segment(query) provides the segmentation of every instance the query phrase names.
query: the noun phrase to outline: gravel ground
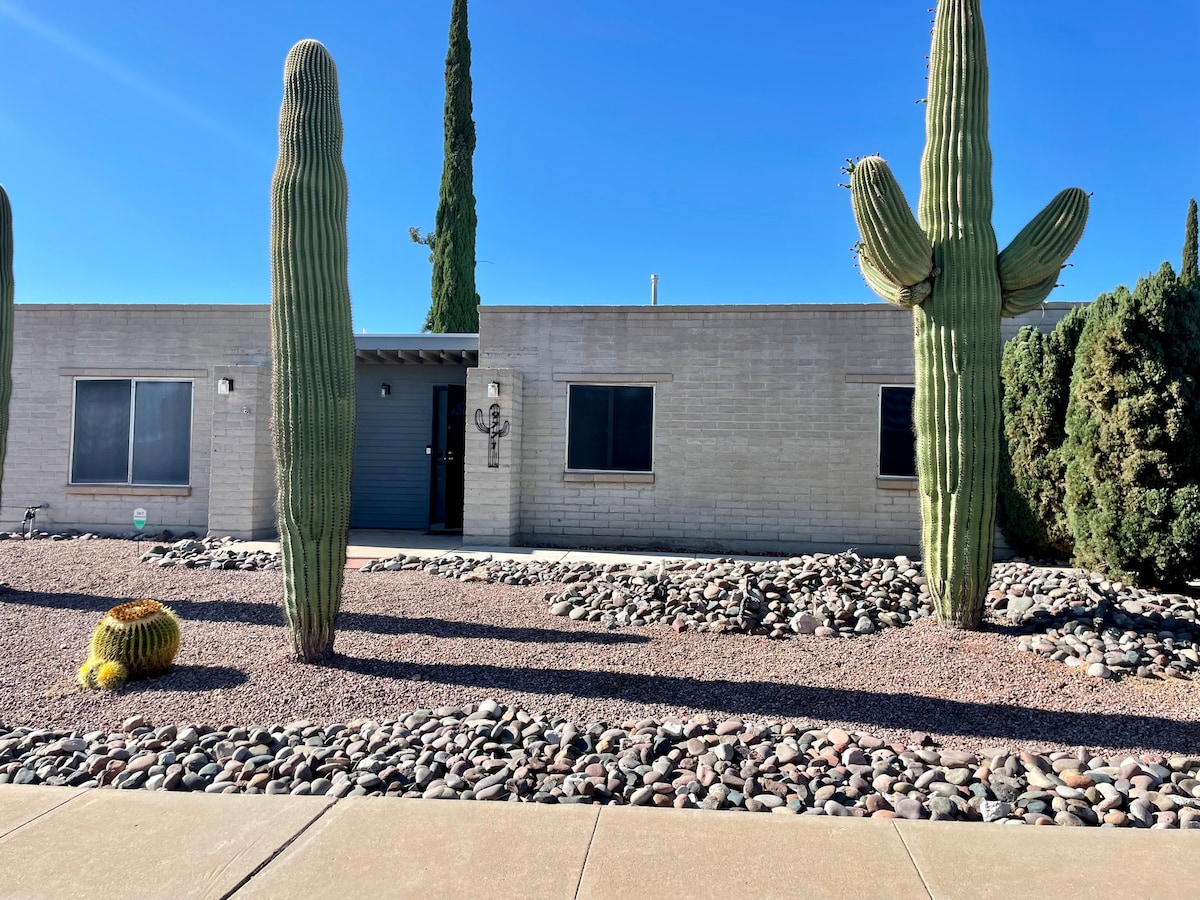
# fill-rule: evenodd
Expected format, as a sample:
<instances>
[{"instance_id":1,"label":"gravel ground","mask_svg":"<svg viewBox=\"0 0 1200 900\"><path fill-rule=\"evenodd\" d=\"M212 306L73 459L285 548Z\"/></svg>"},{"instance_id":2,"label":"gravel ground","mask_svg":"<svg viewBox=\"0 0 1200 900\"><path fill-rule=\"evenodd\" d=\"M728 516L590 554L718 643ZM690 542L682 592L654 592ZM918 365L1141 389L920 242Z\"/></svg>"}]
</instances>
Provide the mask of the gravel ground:
<instances>
[{"instance_id":1,"label":"gravel ground","mask_svg":"<svg viewBox=\"0 0 1200 900\"><path fill-rule=\"evenodd\" d=\"M946 748L968 750L997 744L1041 751L1081 747L1107 753L1194 753L1200 750L1200 685L1195 681L1100 680L1016 648L1015 631L995 623L982 633L944 633L932 621L850 640L801 635L784 643L757 636L676 632L663 628L611 629L546 614L545 588L466 584L411 572L349 573L333 664L314 667L289 660L280 602L280 573L154 567L138 563L139 548L129 541L0 542L0 576L12 586L0 600L0 725L112 730L137 713L153 724L267 725L305 719L320 723L397 719L416 709L471 704L486 698L586 724L705 713L756 721L779 720L839 727L909 744L922 731ZM95 623L110 606L145 595L172 606L183 625L183 645L174 672L114 693L83 691L73 681Z\"/></svg>"}]
</instances>

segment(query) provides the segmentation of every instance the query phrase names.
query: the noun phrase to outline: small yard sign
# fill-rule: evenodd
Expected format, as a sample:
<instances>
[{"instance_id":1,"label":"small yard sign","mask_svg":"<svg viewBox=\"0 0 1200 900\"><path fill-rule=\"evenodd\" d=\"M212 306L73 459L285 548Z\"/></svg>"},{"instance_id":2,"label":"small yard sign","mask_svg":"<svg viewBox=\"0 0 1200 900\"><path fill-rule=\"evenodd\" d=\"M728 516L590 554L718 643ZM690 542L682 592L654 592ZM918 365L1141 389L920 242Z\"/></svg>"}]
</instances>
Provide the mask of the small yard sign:
<instances>
[{"instance_id":1,"label":"small yard sign","mask_svg":"<svg viewBox=\"0 0 1200 900\"><path fill-rule=\"evenodd\" d=\"M136 529L140 531L143 529L147 521L147 513L145 509L139 507L134 510L133 517L133 523Z\"/></svg>"}]
</instances>

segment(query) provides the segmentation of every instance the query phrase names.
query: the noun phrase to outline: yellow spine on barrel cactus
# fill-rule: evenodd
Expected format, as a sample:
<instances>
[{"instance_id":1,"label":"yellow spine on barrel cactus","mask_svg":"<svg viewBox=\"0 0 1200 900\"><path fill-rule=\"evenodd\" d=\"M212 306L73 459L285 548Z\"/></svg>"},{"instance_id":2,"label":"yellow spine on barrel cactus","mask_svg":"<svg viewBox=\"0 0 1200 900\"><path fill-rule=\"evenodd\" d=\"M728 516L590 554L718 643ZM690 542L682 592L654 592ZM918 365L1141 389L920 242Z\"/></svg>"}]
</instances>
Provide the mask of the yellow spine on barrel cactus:
<instances>
[{"instance_id":1,"label":"yellow spine on barrel cactus","mask_svg":"<svg viewBox=\"0 0 1200 900\"><path fill-rule=\"evenodd\" d=\"M89 658L78 672L78 680L83 686L114 689L123 685L127 680L155 676L169 671L179 650L180 630L178 621L171 610L157 601L147 598L119 605L109 610L94 631L91 641Z\"/></svg>"}]
</instances>

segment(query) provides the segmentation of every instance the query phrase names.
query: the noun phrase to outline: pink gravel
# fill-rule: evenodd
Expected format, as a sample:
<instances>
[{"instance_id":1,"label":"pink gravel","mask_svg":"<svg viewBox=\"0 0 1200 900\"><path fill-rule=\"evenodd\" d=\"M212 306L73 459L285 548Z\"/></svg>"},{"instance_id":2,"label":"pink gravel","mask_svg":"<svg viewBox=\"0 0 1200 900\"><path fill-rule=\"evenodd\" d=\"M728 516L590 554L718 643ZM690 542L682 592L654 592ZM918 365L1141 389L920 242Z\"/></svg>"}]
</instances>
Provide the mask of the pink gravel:
<instances>
[{"instance_id":1,"label":"pink gravel","mask_svg":"<svg viewBox=\"0 0 1200 900\"><path fill-rule=\"evenodd\" d=\"M488 697L583 724L693 715L808 722L908 742L915 732L927 732L944 747L967 750L998 746L1045 751L1083 746L1107 754L1200 752L1200 685L1193 681L1100 680L1017 648L1012 632L1000 627L978 633L944 632L931 622L850 640L798 636L785 642L756 636L700 634L656 628L607 629L547 614L544 587L467 584L409 572L348 573L334 661L327 666L307 665L289 659L279 573L158 568L138 562L139 548L129 541L0 542L0 577L10 584L0 603L0 727L115 728L136 713L155 725L190 722L218 725L262 725L304 719L320 724L361 719L389 720L414 709L466 705ZM113 693L82 690L74 681L94 625L108 608L138 597L153 597L171 606L181 620L184 641L173 673Z\"/></svg>"}]
</instances>

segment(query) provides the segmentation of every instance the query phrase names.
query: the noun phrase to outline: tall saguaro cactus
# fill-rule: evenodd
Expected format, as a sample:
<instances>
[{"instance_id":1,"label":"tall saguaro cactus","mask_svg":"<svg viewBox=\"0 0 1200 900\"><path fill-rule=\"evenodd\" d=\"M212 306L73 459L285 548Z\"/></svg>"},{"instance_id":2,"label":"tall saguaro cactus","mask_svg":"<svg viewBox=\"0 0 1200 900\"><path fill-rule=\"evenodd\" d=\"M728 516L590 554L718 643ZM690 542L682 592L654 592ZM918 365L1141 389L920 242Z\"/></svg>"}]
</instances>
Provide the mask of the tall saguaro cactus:
<instances>
[{"instance_id":1,"label":"tall saguaro cactus","mask_svg":"<svg viewBox=\"0 0 1200 900\"><path fill-rule=\"evenodd\" d=\"M992 225L991 155L987 129L988 72L979 0L939 0L934 21L918 219L913 216L888 165L879 157L868 157L851 166L852 203L861 235L858 251L859 266L870 287L884 299L914 312L915 390L914 414L925 570L940 622L947 627L978 628L991 570L1001 432L1000 377L1000 318L1024 313L1038 306L1052 290L1060 269L1083 233L1089 197L1077 187L1060 192L999 255Z\"/></svg>"},{"instance_id":2,"label":"tall saguaro cactus","mask_svg":"<svg viewBox=\"0 0 1200 900\"><path fill-rule=\"evenodd\" d=\"M13 240L12 213L10 201L4 188L0 185L0 478L2 478L6 453L9 417L9 410L12 388L13 326L14 313Z\"/></svg>"},{"instance_id":3,"label":"tall saguaro cactus","mask_svg":"<svg viewBox=\"0 0 1200 900\"><path fill-rule=\"evenodd\" d=\"M347 183L341 156L343 136L336 68L326 49L318 41L304 40L292 47L284 66L284 94L279 123L279 155L272 183L272 425L278 494L278 517L286 612L296 656L312 663L331 656L342 592L350 502L351 471L355 422L355 356L347 267Z\"/></svg>"}]
</instances>

